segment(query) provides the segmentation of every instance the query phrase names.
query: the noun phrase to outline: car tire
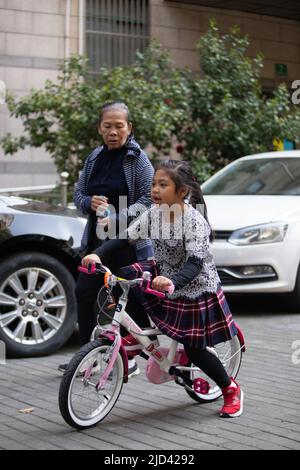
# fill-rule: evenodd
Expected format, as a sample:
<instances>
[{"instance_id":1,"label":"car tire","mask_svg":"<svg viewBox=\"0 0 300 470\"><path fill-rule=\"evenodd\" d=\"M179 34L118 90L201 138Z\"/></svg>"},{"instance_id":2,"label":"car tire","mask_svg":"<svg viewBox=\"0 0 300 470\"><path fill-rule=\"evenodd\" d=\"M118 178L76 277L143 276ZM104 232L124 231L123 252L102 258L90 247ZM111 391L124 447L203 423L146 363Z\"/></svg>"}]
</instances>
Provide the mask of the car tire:
<instances>
[{"instance_id":1,"label":"car tire","mask_svg":"<svg viewBox=\"0 0 300 470\"><path fill-rule=\"evenodd\" d=\"M293 293L291 294L289 304L291 309L296 312L300 312L300 266L299 264L296 280L295 287Z\"/></svg>"},{"instance_id":2,"label":"car tire","mask_svg":"<svg viewBox=\"0 0 300 470\"><path fill-rule=\"evenodd\" d=\"M73 277L66 267L54 257L40 252L24 252L8 257L0 263L0 340L5 342L7 355L11 357L33 357L51 354L62 346L69 338L73 332L77 321L75 291L75 282Z\"/></svg>"}]
</instances>

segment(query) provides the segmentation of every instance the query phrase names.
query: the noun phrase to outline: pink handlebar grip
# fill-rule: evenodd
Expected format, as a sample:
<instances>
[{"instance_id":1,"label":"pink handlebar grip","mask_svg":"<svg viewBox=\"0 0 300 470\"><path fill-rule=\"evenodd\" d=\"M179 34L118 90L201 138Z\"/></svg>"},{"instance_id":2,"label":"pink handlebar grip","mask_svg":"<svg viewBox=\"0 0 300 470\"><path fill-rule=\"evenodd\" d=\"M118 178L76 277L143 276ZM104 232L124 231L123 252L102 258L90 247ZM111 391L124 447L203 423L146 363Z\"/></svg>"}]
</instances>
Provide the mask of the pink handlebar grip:
<instances>
[{"instance_id":1,"label":"pink handlebar grip","mask_svg":"<svg viewBox=\"0 0 300 470\"><path fill-rule=\"evenodd\" d=\"M143 292L150 294L151 294L164 299L165 298L165 294L162 292L154 290L149 287L146 288L142 290L145 291Z\"/></svg>"},{"instance_id":2,"label":"pink handlebar grip","mask_svg":"<svg viewBox=\"0 0 300 470\"><path fill-rule=\"evenodd\" d=\"M144 288L143 289L144 292L164 299L166 296L166 294L162 292L155 290L150 287L150 280L148 280L147 283L146 287ZM174 292L175 288L174 284L172 282L172 284L166 291L167 293L171 295Z\"/></svg>"},{"instance_id":3,"label":"pink handlebar grip","mask_svg":"<svg viewBox=\"0 0 300 470\"><path fill-rule=\"evenodd\" d=\"M78 267L78 271L82 272L86 274L95 274L96 270L96 265L93 263L92 262L90 269L85 267L81 266Z\"/></svg>"},{"instance_id":4,"label":"pink handlebar grip","mask_svg":"<svg viewBox=\"0 0 300 470\"><path fill-rule=\"evenodd\" d=\"M88 269L82 266L79 266L78 269L78 271L85 273L88 273Z\"/></svg>"}]
</instances>

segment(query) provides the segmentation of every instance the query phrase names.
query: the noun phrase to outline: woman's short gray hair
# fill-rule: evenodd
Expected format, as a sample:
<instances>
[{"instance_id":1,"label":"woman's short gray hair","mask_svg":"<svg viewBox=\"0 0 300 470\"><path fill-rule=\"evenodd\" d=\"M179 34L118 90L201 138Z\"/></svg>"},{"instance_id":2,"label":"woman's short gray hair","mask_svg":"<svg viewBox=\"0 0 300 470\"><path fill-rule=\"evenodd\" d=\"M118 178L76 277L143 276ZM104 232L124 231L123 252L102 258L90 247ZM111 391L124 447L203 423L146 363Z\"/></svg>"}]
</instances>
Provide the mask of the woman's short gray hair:
<instances>
[{"instance_id":1,"label":"woman's short gray hair","mask_svg":"<svg viewBox=\"0 0 300 470\"><path fill-rule=\"evenodd\" d=\"M103 118L104 113L107 111L116 109L125 111L126 115L126 119L128 123L131 121L131 118L129 109L126 103L122 101L109 101L111 102L107 102L101 107L99 115L99 124L100 124Z\"/></svg>"}]
</instances>

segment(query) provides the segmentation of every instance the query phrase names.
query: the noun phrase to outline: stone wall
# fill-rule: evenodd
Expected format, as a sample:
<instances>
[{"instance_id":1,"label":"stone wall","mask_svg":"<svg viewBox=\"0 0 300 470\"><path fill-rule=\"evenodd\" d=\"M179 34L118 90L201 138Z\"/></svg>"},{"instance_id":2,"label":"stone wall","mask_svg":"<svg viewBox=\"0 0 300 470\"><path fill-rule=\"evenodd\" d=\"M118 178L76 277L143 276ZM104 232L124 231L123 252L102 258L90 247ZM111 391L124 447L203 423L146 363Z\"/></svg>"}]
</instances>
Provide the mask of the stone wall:
<instances>
[{"instance_id":1,"label":"stone wall","mask_svg":"<svg viewBox=\"0 0 300 470\"><path fill-rule=\"evenodd\" d=\"M231 26L237 25L240 27L242 34L248 34L250 41L249 56L254 58L260 51L264 56L264 68L262 72L262 81L266 87L273 87L283 81L292 81L300 78L300 22L222 9L199 7L193 4L177 3L161 0L151 0L151 35L170 49L174 63L179 67L187 66L195 70L199 70L199 59L198 54L195 50L195 45L200 36L208 29L209 18L215 18L222 32L227 32ZM288 65L288 78L276 76L275 69L275 63L283 63Z\"/></svg>"},{"instance_id":2,"label":"stone wall","mask_svg":"<svg viewBox=\"0 0 300 470\"><path fill-rule=\"evenodd\" d=\"M66 0L0 0L0 80L4 81L7 88L17 96L27 95L31 88L43 88L46 79L56 80L59 62L65 58L66 50L66 31L65 22ZM0 149L0 188L50 184L55 183L57 179L55 168L50 156L43 149L25 149L12 156L5 156ZM23 129L21 121L11 118L5 106L0 104L0 137L9 132L16 136L21 134ZM78 51L78 0L72 0L72 6L70 26L69 53Z\"/></svg>"},{"instance_id":3,"label":"stone wall","mask_svg":"<svg viewBox=\"0 0 300 470\"><path fill-rule=\"evenodd\" d=\"M248 54L253 57L260 51L265 57L262 79L264 86L272 88L282 81L290 82L300 78L300 22L227 10L199 7L192 4L183 4L160 0L150 0L150 14L151 36L156 38L165 46L169 48L175 65L179 67L187 66L194 70L199 70L198 55L195 49L195 45L200 36L207 30L209 19L215 17L222 32L226 32L232 25L239 25L243 34L248 34L251 42ZM46 79L56 80L58 63L65 58L66 54L78 52L78 18L79 0L71 0L70 36L66 39L66 0L0 0L0 79L6 83L7 88L19 96L27 94L31 88L42 88ZM0 187L9 187L51 184L57 180L55 168L50 156L42 149L26 149L13 156L4 156L0 149ZM22 133L22 121L11 119L5 106L0 104L0 137L9 132L16 136ZM285 63L288 67L288 78L283 78L275 75L275 63Z\"/></svg>"}]
</instances>

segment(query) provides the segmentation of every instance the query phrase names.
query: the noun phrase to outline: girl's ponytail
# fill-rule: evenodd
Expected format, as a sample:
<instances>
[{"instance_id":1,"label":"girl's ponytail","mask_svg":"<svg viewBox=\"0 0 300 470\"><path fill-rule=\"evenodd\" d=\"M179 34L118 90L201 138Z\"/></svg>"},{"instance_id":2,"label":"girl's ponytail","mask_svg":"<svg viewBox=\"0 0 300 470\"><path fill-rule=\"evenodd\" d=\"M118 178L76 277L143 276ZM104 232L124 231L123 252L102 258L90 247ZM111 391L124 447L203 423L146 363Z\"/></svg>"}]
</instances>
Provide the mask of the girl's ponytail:
<instances>
[{"instance_id":1,"label":"girl's ponytail","mask_svg":"<svg viewBox=\"0 0 300 470\"><path fill-rule=\"evenodd\" d=\"M214 238L212 229L209 222L207 208L201 188L195 177L194 177L190 185L191 191L189 197L189 203L195 208L200 211L200 212L205 219L209 225L211 230L210 237L210 241L213 241Z\"/></svg>"}]
</instances>

